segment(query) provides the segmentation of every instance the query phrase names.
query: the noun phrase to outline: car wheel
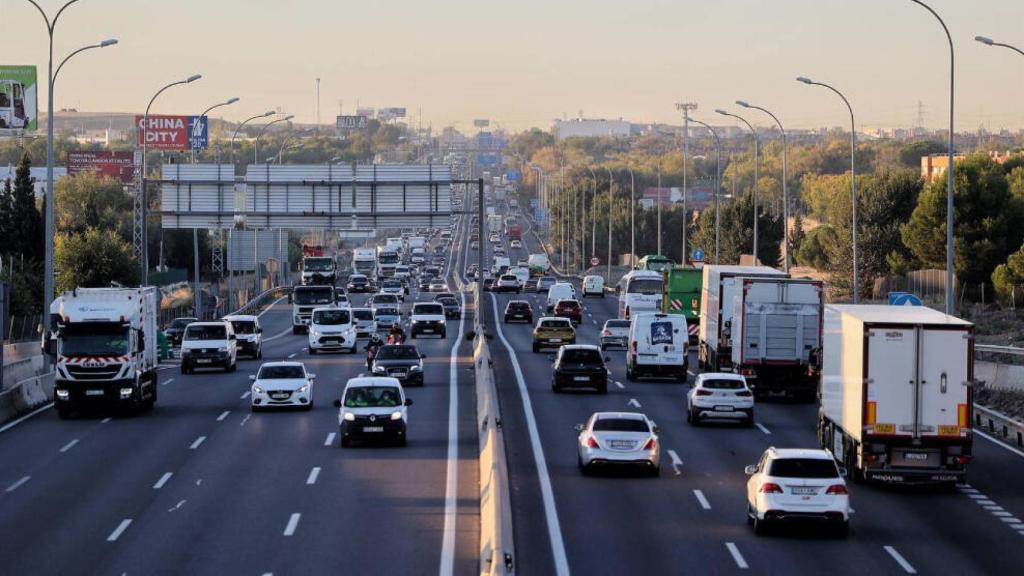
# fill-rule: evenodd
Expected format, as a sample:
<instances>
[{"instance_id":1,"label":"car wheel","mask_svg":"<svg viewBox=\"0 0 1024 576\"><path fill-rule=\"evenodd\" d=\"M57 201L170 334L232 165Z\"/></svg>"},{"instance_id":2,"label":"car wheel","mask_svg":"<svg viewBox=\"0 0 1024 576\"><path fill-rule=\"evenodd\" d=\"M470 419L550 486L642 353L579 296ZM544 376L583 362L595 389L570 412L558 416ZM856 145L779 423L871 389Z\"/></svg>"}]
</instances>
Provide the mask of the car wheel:
<instances>
[{"instance_id":1,"label":"car wheel","mask_svg":"<svg viewBox=\"0 0 1024 576\"><path fill-rule=\"evenodd\" d=\"M317 350L316 348L310 347L309 348L309 354L312 355L316 355L318 351Z\"/></svg>"},{"instance_id":2,"label":"car wheel","mask_svg":"<svg viewBox=\"0 0 1024 576\"><path fill-rule=\"evenodd\" d=\"M688 416L688 420L692 426L700 426L701 422L700 417L694 409L691 409Z\"/></svg>"},{"instance_id":3,"label":"car wheel","mask_svg":"<svg viewBox=\"0 0 1024 576\"><path fill-rule=\"evenodd\" d=\"M396 439L396 445L399 447L406 447L407 445L407 438L403 435Z\"/></svg>"},{"instance_id":4,"label":"car wheel","mask_svg":"<svg viewBox=\"0 0 1024 576\"><path fill-rule=\"evenodd\" d=\"M442 339L446 339L447 338L447 334L446 331L444 331L441 333L441 337Z\"/></svg>"},{"instance_id":5,"label":"car wheel","mask_svg":"<svg viewBox=\"0 0 1024 576\"><path fill-rule=\"evenodd\" d=\"M301 333L301 329L299 326L295 326L293 325L292 329L292 333L293 335L297 335Z\"/></svg>"},{"instance_id":6,"label":"car wheel","mask_svg":"<svg viewBox=\"0 0 1024 576\"><path fill-rule=\"evenodd\" d=\"M314 406L313 402L310 402L310 403L304 406L303 409L305 411L310 411L312 410Z\"/></svg>"},{"instance_id":7,"label":"car wheel","mask_svg":"<svg viewBox=\"0 0 1024 576\"><path fill-rule=\"evenodd\" d=\"M604 384L598 388L598 392L601 394L607 394L608 392L608 387L606 382L605 384Z\"/></svg>"},{"instance_id":8,"label":"car wheel","mask_svg":"<svg viewBox=\"0 0 1024 576\"><path fill-rule=\"evenodd\" d=\"M752 517L753 528L755 535L762 536L766 534L768 527L766 521L758 518L756 514Z\"/></svg>"},{"instance_id":9,"label":"car wheel","mask_svg":"<svg viewBox=\"0 0 1024 576\"><path fill-rule=\"evenodd\" d=\"M63 420L70 419L72 415L72 410L68 407L58 405L57 408L58 417Z\"/></svg>"},{"instance_id":10,"label":"car wheel","mask_svg":"<svg viewBox=\"0 0 1024 576\"><path fill-rule=\"evenodd\" d=\"M659 477L660 475L660 466L656 466L658 467L653 467L649 472L649 476L652 477Z\"/></svg>"},{"instance_id":11,"label":"car wheel","mask_svg":"<svg viewBox=\"0 0 1024 576\"><path fill-rule=\"evenodd\" d=\"M752 409L743 423L744 427L751 428L754 426L754 413Z\"/></svg>"},{"instance_id":12,"label":"car wheel","mask_svg":"<svg viewBox=\"0 0 1024 576\"><path fill-rule=\"evenodd\" d=\"M227 370L230 372L235 372L237 369L237 361L233 361L230 365L229 369Z\"/></svg>"},{"instance_id":13,"label":"car wheel","mask_svg":"<svg viewBox=\"0 0 1024 576\"><path fill-rule=\"evenodd\" d=\"M551 388L553 392L557 393L561 393L561 389L557 384L556 380L553 379L551 384Z\"/></svg>"},{"instance_id":14,"label":"car wheel","mask_svg":"<svg viewBox=\"0 0 1024 576\"><path fill-rule=\"evenodd\" d=\"M350 439L343 436L342 437L340 441L340 447L342 448L346 448L350 447L351 443Z\"/></svg>"},{"instance_id":15,"label":"car wheel","mask_svg":"<svg viewBox=\"0 0 1024 576\"><path fill-rule=\"evenodd\" d=\"M257 359L262 359L263 356L262 351L262 347L261 344L257 351L256 358Z\"/></svg>"},{"instance_id":16,"label":"car wheel","mask_svg":"<svg viewBox=\"0 0 1024 576\"><path fill-rule=\"evenodd\" d=\"M636 378L635 372L631 365L627 362L626 371L626 375L627 381L633 382Z\"/></svg>"},{"instance_id":17,"label":"car wheel","mask_svg":"<svg viewBox=\"0 0 1024 576\"><path fill-rule=\"evenodd\" d=\"M692 420L692 411L688 408L686 412L686 422L691 424Z\"/></svg>"},{"instance_id":18,"label":"car wheel","mask_svg":"<svg viewBox=\"0 0 1024 576\"><path fill-rule=\"evenodd\" d=\"M753 527L754 523L754 518L752 508L748 502L746 517L747 525Z\"/></svg>"},{"instance_id":19,"label":"car wheel","mask_svg":"<svg viewBox=\"0 0 1024 576\"><path fill-rule=\"evenodd\" d=\"M261 407L254 404L251 404L250 408L252 413L256 413L261 411Z\"/></svg>"},{"instance_id":20,"label":"car wheel","mask_svg":"<svg viewBox=\"0 0 1024 576\"><path fill-rule=\"evenodd\" d=\"M182 363L180 369L181 374L186 375L190 373L188 365L184 363Z\"/></svg>"},{"instance_id":21,"label":"car wheel","mask_svg":"<svg viewBox=\"0 0 1024 576\"><path fill-rule=\"evenodd\" d=\"M532 346L532 351L535 353L539 352L540 350L537 344L535 342Z\"/></svg>"}]
</instances>

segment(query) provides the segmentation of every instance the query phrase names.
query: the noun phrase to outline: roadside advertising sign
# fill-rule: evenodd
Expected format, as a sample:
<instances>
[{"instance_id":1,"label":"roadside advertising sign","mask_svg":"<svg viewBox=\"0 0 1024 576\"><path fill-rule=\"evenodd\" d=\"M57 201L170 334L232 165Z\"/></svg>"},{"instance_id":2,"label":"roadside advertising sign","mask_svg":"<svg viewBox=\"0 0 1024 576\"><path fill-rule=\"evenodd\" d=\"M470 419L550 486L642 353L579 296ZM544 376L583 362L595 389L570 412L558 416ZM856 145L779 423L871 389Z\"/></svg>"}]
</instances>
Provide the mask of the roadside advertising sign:
<instances>
[{"instance_id":1,"label":"roadside advertising sign","mask_svg":"<svg viewBox=\"0 0 1024 576\"><path fill-rule=\"evenodd\" d=\"M385 120L395 118L404 118L406 115L406 108L402 107L385 107L378 110L378 118Z\"/></svg>"},{"instance_id":2,"label":"roadside advertising sign","mask_svg":"<svg viewBox=\"0 0 1024 576\"><path fill-rule=\"evenodd\" d=\"M125 184L133 183L134 176L134 153L130 151L68 151L67 156L67 173L72 177L84 172L95 172L98 176L111 178Z\"/></svg>"},{"instance_id":3,"label":"roadside advertising sign","mask_svg":"<svg viewBox=\"0 0 1024 576\"><path fill-rule=\"evenodd\" d=\"M174 115L152 115L148 116L148 127L143 126L145 117L138 114L135 118L137 130L137 146L142 147L144 135L149 148L163 150L175 150L206 149L208 140L208 129L205 117Z\"/></svg>"},{"instance_id":4,"label":"roadside advertising sign","mask_svg":"<svg viewBox=\"0 0 1024 576\"><path fill-rule=\"evenodd\" d=\"M488 127L489 125L489 119L474 119L473 123L475 127Z\"/></svg>"},{"instance_id":5,"label":"roadside advertising sign","mask_svg":"<svg viewBox=\"0 0 1024 576\"><path fill-rule=\"evenodd\" d=\"M371 107L358 107L356 110L356 116L364 116L368 118L373 118L375 115L375 108Z\"/></svg>"},{"instance_id":6,"label":"roadside advertising sign","mask_svg":"<svg viewBox=\"0 0 1024 576\"><path fill-rule=\"evenodd\" d=\"M336 117L336 127L339 129L362 129L366 127L367 117L363 115L340 115Z\"/></svg>"},{"instance_id":7,"label":"roadside advertising sign","mask_svg":"<svg viewBox=\"0 0 1024 576\"><path fill-rule=\"evenodd\" d=\"M32 65L0 65L0 136L7 136L17 134L33 134L38 128L38 90L36 66Z\"/></svg>"}]
</instances>

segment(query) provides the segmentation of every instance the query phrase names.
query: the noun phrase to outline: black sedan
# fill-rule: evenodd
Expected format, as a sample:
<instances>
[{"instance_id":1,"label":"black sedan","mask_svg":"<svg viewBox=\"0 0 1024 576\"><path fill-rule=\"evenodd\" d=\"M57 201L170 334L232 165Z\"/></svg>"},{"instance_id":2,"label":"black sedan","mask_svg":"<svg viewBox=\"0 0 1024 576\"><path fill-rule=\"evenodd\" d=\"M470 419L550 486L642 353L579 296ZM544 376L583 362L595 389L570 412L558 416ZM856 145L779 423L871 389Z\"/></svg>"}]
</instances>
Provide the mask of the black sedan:
<instances>
[{"instance_id":1,"label":"black sedan","mask_svg":"<svg viewBox=\"0 0 1024 576\"><path fill-rule=\"evenodd\" d=\"M199 321L198 319L193 317L184 317L174 319L164 332L170 346L173 347L180 345L183 333L188 324Z\"/></svg>"},{"instance_id":2,"label":"black sedan","mask_svg":"<svg viewBox=\"0 0 1024 576\"><path fill-rule=\"evenodd\" d=\"M363 275L354 275L349 278L347 285L347 291L350 293L364 293L372 291L372 287L367 277Z\"/></svg>"},{"instance_id":3,"label":"black sedan","mask_svg":"<svg viewBox=\"0 0 1024 576\"><path fill-rule=\"evenodd\" d=\"M605 364L605 359L598 347L591 345L562 345L554 361L552 380L552 391L557 392L570 388L592 388L603 394L607 393L609 371Z\"/></svg>"},{"instance_id":4,"label":"black sedan","mask_svg":"<svg viewBox=\"0 0 1024 576\"><path fill-rule=\"evenodd\" d=\"M424 386L423 364L422 360L426 356L419 353L415 345L401 344L403 345L386 345L380 347L372 363L372 376L387 376L396 378L405 386Z\"/></svg>"},{"instance_id":5,"label":"black sedan","mask_svg":"<svg viewBox=\"0 0 1024 576\"><path fill-rule=\"evenodd\" d=\"M533 325L533 313L532 308L529 302L524 300L512 300L508 302L504 311L504 323L509 323L515 321L520 321Z\"/></svg>"},{"instance_id":6,"label":"black sedan","mask_svg":"<svg viewBox=\"0 0 1024 576\"><path fill-rule=\"evenodd\" d=\"M460 319L462 311L461 306L458 300L454 295L448 294L444 294L435 298L435 301L443 305L446 319Z\"/></svg>"}]
</instances>

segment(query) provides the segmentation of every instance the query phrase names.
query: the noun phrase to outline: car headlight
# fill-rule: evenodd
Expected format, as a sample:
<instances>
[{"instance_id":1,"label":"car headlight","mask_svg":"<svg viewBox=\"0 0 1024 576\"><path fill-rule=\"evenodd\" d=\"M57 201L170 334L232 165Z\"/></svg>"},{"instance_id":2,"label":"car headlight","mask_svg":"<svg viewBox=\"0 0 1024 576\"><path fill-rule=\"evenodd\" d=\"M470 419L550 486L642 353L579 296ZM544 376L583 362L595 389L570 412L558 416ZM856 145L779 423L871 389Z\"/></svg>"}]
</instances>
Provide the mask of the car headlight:
<instances>
[{"instance_id":1,"label":"car headlight","mask_svg":"<svg viewBox=\"0 0 1024 576\"><path fill-rule=\"evenodd\" d=\"M381 374L386 373L386 368L382 366L374 366L372 371L376 374Z\"/></svg>"},{"instance_id":2,"label":"car headlight","mask_svg":"<svg viewBox=\"0 0 1024 576\"><path fill-rule=\"evenodd\" d=\"M256 394L261 394L265 391L259 386L255 385L252 388L252 392Z\"/></svg>"},{"instance_id":3,"label":"car headlight","mask_svg":"<svg viewBox=\"0 0 1024 576\"><path fill-rule=\"evenodd\" d=\"M228 346L222 346L218 348L219 353L220 352L227 352L228 350Z\"/></svg>"},{"instance_id":4,"label":"car headlight","mask_svg":"<svg viewBox=\"0 0 1024 576\"><path fill-rule=\"evenodd\" d=\"M321 334L318 330L312 329L314 330L310 330L310 336L314 338L319 338Z\"/></svg>"},{"instance_id":5,"label":"car headlight","mask_svg":"<svg viewBox=\"0 0 1024 576\"><path fill-rule=\"evenodd\" d=\"M300 387L297 392L301 394L308 393L310 386L307 384Z\"/></svg>"},{"instance_id":6,"label":"car headlight","mask_svg":"<svg viewBox=\"0 0 1024 576\"><path fill-rule=\"evenodd\" d=\"M391 420L394 421L401 420L402 418L402 414L400 411L396 411L391 414Z\"/></svg>"},{"instance_id":7,"label":"car headlight","mask_svg":"<svg viewBox=\"0 0 1024 576\"><path fill-rule=\"evenodd\" d=\"M410 367L410 371L421 371L422 369L422 365L418 365L413 365Z\"/></svg>"},{"instance_id":8,"label":"car headlight","mask_svg":"<svg viewBox=\"0 0 1024 576\"><path fill-rule=\"evenodd\" d=\"M343 415L343 419L347 421L354 421L355 417L354 413L350 412L345 412Z\"/></svg>"}]
</instances>

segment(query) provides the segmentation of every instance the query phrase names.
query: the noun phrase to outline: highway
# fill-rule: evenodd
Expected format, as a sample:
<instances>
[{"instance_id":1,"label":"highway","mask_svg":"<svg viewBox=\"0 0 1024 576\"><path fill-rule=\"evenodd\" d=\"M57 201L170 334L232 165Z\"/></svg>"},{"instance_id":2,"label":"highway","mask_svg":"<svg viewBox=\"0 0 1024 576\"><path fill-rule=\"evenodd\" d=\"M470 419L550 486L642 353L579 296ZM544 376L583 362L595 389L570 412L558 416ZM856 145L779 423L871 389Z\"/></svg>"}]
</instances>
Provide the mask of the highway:
<instances>
[{"instance_id":1,"label":"highway","mask_svg":"<svg viewBox=\"0 0 1024 576\"><path fill-rule=\"evenodd\" d=\"M160 371L159 399L152 413L112 418L101 415L62 422L51 408L0 432L0 545L5 551L3 574L372 574L473 573L477 567L479 531L475 419L471 345L463 339L452 354L457 337L473 322L471 314L449 322L448 338L412 340L425 355L426 387L407 389L411 399L408 447L339 447L337 409L332 406L347 379L366 372L365 353L308 355L305 335L291 335L291 306L283 299L263 312L264 360L301 359L317 377L314 410L249 413L249 378L261 361L242 359L236 373L201 372L183 377L173 363ZM414 299L433 299L414 291L403 308L406 313ZM354 304L361 304L367 296L354 295Z\"/></svg>"},{"instance_id":2,"label":"highway","mask_svg":"<svg viewBox=\"0 0 1024 576\"><path fill-rule=\"evenodd\" d=\"M551 367L547 352L531 353L531 326L494 323L507 300L521 297L533 302L536 316L541 316L543 298L535 294L513 295L489 294L486 320L497 334L491 345L497 372L511 377L497 379L509 456L518 570L520 574L725 574L747 572L770 574L1015 574L1024 563L1024 497L1019 486L1024 474L1024 455L977 436L969 483L952 491L851 484L852 520L850 537L844 540L809 529L782 530L760 538L745 524L745 465L755 463L767 446L816 448L816 405L766 401L758 404L756 427L747 429L726 424L692 427L685 422L685 385L654 381L628 382L625 377L623 351L610 351L613 384L606 396L587 392L554 394L550 388ZM574 425L599 410L640 410L661 427L662 473L658 479L624 475L583 477L577 470ZM601 324L617 314L615 295L585 300L585 319L578 332L578 342L596 344ZM524 254L539 250L534 238L527 233ZM695 353L690 356L691 373L696 372Z\"/></svg>"}]
</instances>

